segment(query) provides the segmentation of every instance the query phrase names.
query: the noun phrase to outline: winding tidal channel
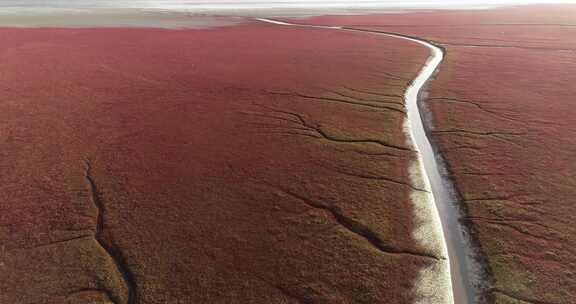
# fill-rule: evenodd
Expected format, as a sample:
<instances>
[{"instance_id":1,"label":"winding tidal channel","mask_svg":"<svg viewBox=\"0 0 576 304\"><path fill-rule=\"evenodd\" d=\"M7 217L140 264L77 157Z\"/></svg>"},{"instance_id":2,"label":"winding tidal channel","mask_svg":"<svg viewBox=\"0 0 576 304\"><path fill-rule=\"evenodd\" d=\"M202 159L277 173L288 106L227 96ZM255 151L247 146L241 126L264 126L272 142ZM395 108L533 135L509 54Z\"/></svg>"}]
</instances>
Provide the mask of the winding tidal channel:
<instances>
[{"instance_id":1,"label":"winding tidal channel","mask_svg":"<svg viewBox=\"0 0 576 304\"><path fill-rule=\"evenodd\" d=\"M425 88L437 71L445 56L444 50L430 42L419 38L399 34L351 28L342 26L329 26L298 24L263 18L257 18L258 21L286 26L307 27L359 32L376 35L380 35L407 40L425 46L431 50L431 54L418 76L412 82L405 93L405 101L408 113L407 118L407 131L419 155L419 165L425 188L432 191L432 197L428 200L433 200L440 219L449 262L451 287L449 298L446 302L458 304L475 304L476 289L473 283L475 267L471 258L471 247L467 238L464 234L462 226L459 222L460 212L457 206L457 199L453 191L454 187L452 183L446 176L446 171L441 160L431 143L427 133L424 116L419 105Z\"/></svg>"}]
</instances>

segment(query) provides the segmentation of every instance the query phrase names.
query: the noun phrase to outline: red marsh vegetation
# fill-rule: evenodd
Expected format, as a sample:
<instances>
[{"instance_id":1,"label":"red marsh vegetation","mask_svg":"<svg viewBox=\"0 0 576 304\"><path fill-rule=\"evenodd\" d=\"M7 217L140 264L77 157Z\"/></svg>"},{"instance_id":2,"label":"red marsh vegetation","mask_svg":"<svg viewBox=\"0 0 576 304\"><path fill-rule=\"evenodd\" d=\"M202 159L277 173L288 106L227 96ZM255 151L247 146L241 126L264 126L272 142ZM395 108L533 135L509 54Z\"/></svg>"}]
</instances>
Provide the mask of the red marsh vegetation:
<instances>
[{"instance_id":1,"label":"red marsh vegetation","mask_svg":"<svg viewBox=\"0 0 576 304\"><path fill-rule=\"evenodd\" d=\"M576 230L573 223L576 213L576 110L574 103L576 91L576 6L536 6L477 11L447 12L428 12L394 15L323 17L302 21L308 23L345 25L413 35L434 41L446 48L447 55L424 103L432 112L432 134L456 184L466 211L464 221L470 223L494 281L489 295L495 303L573 303L576 298Z\"/></svg>"},{"instance_id":2,"label":"red marsh vegetation","mask_svg":"<svg viewBox=\"0 0 576 304\"><path fill-rule=\"evenodd\" d=\"M412 239L414 224L407 167L414 158L402 129L405 118L402 93L429 54L426 49L398 39L335 31L249 23L232 27L180 30L142 29L0 29L0 157L2 200L0 207L1 303L338 303L413 303L413 287L420 270L438 260Z\"/></svg>"}]
</instances>

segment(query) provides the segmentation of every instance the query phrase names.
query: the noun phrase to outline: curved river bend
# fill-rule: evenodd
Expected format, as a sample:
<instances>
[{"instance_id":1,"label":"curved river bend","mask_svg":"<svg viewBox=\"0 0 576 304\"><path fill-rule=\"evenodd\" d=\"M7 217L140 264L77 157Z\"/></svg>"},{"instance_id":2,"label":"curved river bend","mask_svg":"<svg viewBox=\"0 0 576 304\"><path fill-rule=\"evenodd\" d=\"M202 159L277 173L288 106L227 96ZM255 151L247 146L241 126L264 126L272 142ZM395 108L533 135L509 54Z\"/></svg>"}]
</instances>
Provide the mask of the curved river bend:
<instances>
[{"instance_id":1,"label":"curved river bend","mask_svg":"<svg viewBox=\"0 0 576 304\"><path fill-rule=\"evenodd\" d=\"M419 172L412 179L412 183L423 183L424 188L432 192L424 203L433 204L436 208L427 214L416 215L422 217L427 217L428 224L436 224L442 231L445 248L442 248L449 261L447 273L449 272L450 278L446 283L440 285L448 289L445 296L440 296L433 304L446 304L450 303L463 304L470 304L475 303L475 288L472 282L472 275L469 270L472 266L470 255L471 249L459 222L460 213L456 205L456 199L453 193L454 185L442 173L444 169L439 157L437 157L426 131L424 120L418 103L427 84L435 74L445 55L443 49L426 40L398 34L358 29L340 26L329 26L296 24L265 18L257 18L258 21L286 26L308 27L360 32L376 35L380 35L407 40L425 46L431 50L431 54L418 76L412 82L405 93L405 101L408 113L407 118L407 132L419 154L417 168ZM435 286L435 282L420 282L423 284ZM420 280L433 280L438 279L430 277ZM433 303L429 300L423 299L423 303ZM429 294L434 293L433 290L425 292Z\"/></svg>"}]
</instances>

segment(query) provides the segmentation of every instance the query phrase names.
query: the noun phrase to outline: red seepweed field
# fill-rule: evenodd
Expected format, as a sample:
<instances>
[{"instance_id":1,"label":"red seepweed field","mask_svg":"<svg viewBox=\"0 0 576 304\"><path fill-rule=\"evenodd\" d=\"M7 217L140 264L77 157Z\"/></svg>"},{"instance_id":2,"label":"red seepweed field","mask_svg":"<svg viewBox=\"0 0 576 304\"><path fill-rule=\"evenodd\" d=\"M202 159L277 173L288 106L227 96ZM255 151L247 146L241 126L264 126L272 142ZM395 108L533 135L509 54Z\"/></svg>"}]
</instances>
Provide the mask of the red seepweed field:
<instances>
[{"instance_id":1,"label":"red seepweed field","mask_svg":"<svg viewBox=\"0 0 576 304\"><path fill-rule=\"evenodd\" d=\"M440 292L441 284L427 276L447 261L415 234L421 224L411 194L419 190L411 182L409 168L417 156L404 131L406 112L403 95L430 55L426 47L400 39L357 32L271 25L240 18L202 17L192 29L130 28L0 28L0 190L0 303L428 303L422 288ZM576 214L576 109L573 103L576 90L576 5L546 5L467 11L430 11L289 19L295 23L343 26L415 36L442 46L446 56L422 101L430 126L429 133L457 188L465 226L473 233L475 245L487 274L486 301L501 304L538 303L572 303L576 297L576 234L572 220ZM171 20L165 15L161 18L171 26L187 24L185 19ZM74 19L80 24L93 21Z\"/></svg>"},{"instance_id":2,"label":"red seepweed field","mask_svg":"<svg viewBox=\"0 0 576 304\"><path fill-rule=\"evenodd\" d=\"M408 177L408 164L416 158L403 132L405 111L401 94L429 55L426 49L398 39L315 29L289 28L249 22L235 26L179 30L147 29L74 29L70 28L0 29L0 157L2 200L0 207L0 234L1 250L0 303L353 303L412 303L416 298L415 290L420 271L442 260L413 239L414 217L409 195L413 190Z\"/></svg>"},{"instance_id":3,"label":"red seepweed field","mask_svg":"<svg viewBox=\"0 0 576 304\"><path fill-rule=\"evenodd\" d=\"M475 233L476 243L485 259L492 286L487 292L491 303L573 303L576 296L576 237L572 220L576 214L576 117L574 103L576 75L576 7L571 5L506 8L482 11L422 12L407 14L356 16L327 16L297 21L302 23L341 25L417 36L429 40L446 49L446 58L422 105L431 111L431 134L448 167L460 195L465 213L463 220Z\"/></svg>"}]
</instances>

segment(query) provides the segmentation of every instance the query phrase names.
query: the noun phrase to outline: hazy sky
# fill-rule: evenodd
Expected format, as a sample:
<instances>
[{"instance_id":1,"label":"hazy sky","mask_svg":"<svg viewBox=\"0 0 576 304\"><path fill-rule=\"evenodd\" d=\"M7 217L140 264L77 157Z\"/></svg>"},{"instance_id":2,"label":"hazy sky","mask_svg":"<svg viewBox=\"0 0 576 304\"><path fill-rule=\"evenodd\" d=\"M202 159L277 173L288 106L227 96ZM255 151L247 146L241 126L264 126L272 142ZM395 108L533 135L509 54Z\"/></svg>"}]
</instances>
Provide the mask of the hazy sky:
<instances>
[{"instance_id":1,"label":"hazy sky","mask_svg":"<svg viewBox=\"0 0 576 304\"><path fill-rule=\"evenodd\" d=\"M149 8L184 10L209 9L268 8L428 8L449 7L454 8L491 6L517 4L546 3L576 3L576 0L469 0L277 0L273 1L259 0L0 0L0 10L18 7L22 8L55 7L75 8L90 7L116 7Z\"/></svg>"},{"instance_id":2,"label":"hazy sky","mask_svg":"<svg viewBox=\"0 0 576 304\"><path fill-rule=\"evenodd\" d=\"M543 0L346 0L279 0L275 1L257 0L251 0L247 1L241 0L226 0L222 1L216 0L145 0L141 3L151 6L164 7L189 7L198 6L207 7L212 6L217 7L230 6L228 7L239 6L249 6L268 7L266 6L285 7L440 7L448 6L452 7L473 6L487 6L507 4L549 3L553 2L576 3L576 0L561 0L557 1Z\"/></svg>"}]
</instances>

